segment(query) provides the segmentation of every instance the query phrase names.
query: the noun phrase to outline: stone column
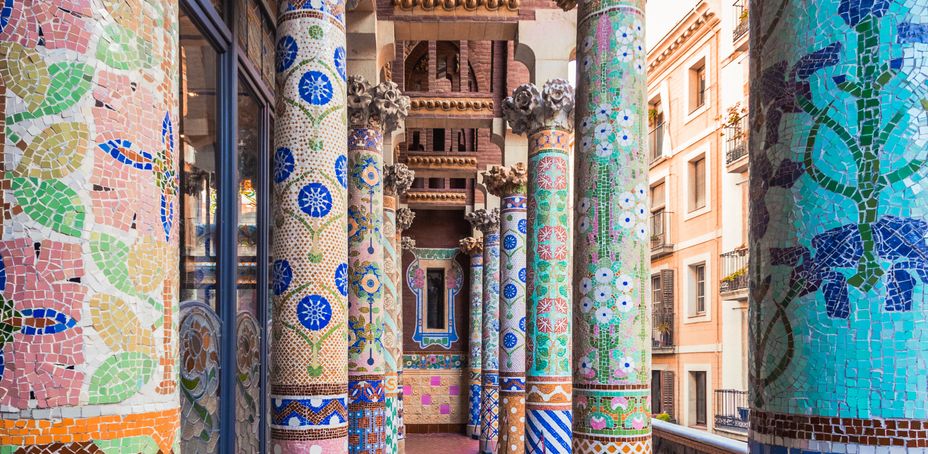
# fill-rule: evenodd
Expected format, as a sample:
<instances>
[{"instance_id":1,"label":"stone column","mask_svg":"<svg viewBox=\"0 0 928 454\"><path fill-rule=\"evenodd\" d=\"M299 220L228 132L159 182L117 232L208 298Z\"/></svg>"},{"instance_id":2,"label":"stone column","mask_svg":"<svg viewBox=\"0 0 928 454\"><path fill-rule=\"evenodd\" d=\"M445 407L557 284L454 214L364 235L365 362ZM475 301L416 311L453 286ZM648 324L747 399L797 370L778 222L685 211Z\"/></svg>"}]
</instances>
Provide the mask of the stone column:
<instances>
[{"instance_id":1,"label":"stone column","mask_svg":"<svg viewBox=\"0 0 928 454\"><path fill-rule=\"evenodd\" d=\"M527 178L525 163L517 163L509 168L494 167L484 173L484 181L489 192L501 198L501 240L500 271L501 291L499 296L500 304L500 336L499 355L500 383L499 444L501 453L511 453L524 454L525 402L525 326L526 304L526 238L527 226L526 213L527 205L526 188Z\"/></svg>"},{"instance_id":2,"label":"stone column","mask_svg":"<svg viewBox=\"0 0 928 454\"><path fill-rule=\"evenodd\" d=\"M484 233L483 312L482 379L480 453L496 453L498 438L499 360L498 340L499 330L499 211L495 209L491 211L481 209L468 214L467 218L473 226Z\"/></svg>"},{"instance_id":3,"label":"stone column","mask_svg":"<svg viewBox=\"0 0 928 454\"><path fill-rule=\"evenodd\" d=\"M177 377L178 200L177 1L132 2L10 3L3 9L0 33L0 112L6 118L2 141L0 266L0 440L6 449L28 452L87 452L118 449L169 452L175 445L180 422Z\"/></svg>"},{"instance_id":4,"label":"stone column","mask_svg":"<svg viewBox=\"0 0 928 454\"><path fill-rule=\"evenodd\" d=\"M277 165L294 169L275 184L273 255L277 260L275 282L286 282L275 294L274 302L271 383L271 427L272 449L283 453L316 452L347 453L347 315L348 275L347 252L347 152L345 38L343 1L322 8L308 1L289 9L282 8L278 20L277 95L279 99L275 139Z\"/></svg>"},{"instance_id":5,"label":"stone column","mask_svg":"<svg viewBox=\"0 0 928 454\"><path fill-rule=\"evenodd\" d=\"M383 82L373 87L362 76L351 76L348 81L348 120L349 124L347 176L348 180L348 345L348 373L349 453L386 453L386 387L385 378L387 363L384 341L386 310L384 303L385 288L390 278L384 268L383 197L383 167L382 142L384 133L394 130L405 117L410 100L402 95L394 82Z\"/></svg>"},{"instance_id":6,"label":"stone column","mask_svg":"<svg viewBox=\"0 0 928 454\"><path fill-rule=\"evenodd\" d=\"M575 237L574 287L574 449L578 452L651 452L650 395L650 260L648 242L648 165L645 135L646 123L644 25L644 0L608 0L601 2L581 2L578 12L578 30L577 127L580 140L576 162L575 223L578 231Z\"/></svg>"},{"instance_id":7,"label":"stone column","mask_svg":"<svg viewBox=\"0 0 928 454\"><path fill-rule=\"evenodd\" d=\"M473 237L466 237L459 242L461 251L470 257L471 270L470 279L470 330L469 339L470 353L468 362L470 375L469 388L469 416L466 433L474 439L479 439L480 427L482 357L482 316L483 286L483 244L481 239Z\"/></svg>"},{"instance_id":8,"label":"stone column","mask_svg":"<svg viewBox=\"0 0 928 454\"><path fill-rule=\"evenodd\" d=\"M925 372L928 361L928 308L926 304L928 203L921 180L925 174L926 98L924 44L928 43L928 13L922 0L880 1L821 0L801 3L778 0L750 2L752 77L750 104L750 360L750 444L753 452L922 452L928 445L928 395Z\"/></svg>"},{"instance_id":9,"label":"stone column","mask_svg":"<svg viewBox=\"0 0 928 454\"><path fill-rule=\"evenodd\" d=\"M385 165L384 176L384 227L383 231L384 245L384 265L386 278L384 282L384 331L383 342L386 355L385 393L386 415L386 448L388 454L400 452L401 415L400 410L400 378L402 367L402 350L401 299L401 259L396 211L397 197L410 188L415 174L405 164Z\"/></svg>"},{"instance_id":10,"label":"stone column","mask_svg":"<svg viewBox=\"0 0 928 454\"><path fill-rule=\"evenodd\" d=\"M574 93L567 81L556 79L545 83L543 94L532 84L521 85L502 105L503 113L515 134L527 134L529 138L528 190L529 194L528 221L528 260L526 338L527 350L526 433L527 443L526 452L571 453L571 321L569 157L573 142L573 115Z\"/></svg>"}]
</instances>

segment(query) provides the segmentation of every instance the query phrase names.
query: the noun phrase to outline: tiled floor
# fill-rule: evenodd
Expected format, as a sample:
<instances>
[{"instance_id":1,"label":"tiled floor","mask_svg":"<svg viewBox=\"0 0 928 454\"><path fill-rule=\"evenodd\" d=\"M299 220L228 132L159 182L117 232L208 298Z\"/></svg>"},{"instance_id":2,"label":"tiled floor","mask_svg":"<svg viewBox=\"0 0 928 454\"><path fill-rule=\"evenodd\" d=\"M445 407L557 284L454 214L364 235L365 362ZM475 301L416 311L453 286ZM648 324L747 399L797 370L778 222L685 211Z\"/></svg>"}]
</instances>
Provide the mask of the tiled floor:
<instances>
[{"instance_id":1,"label":"tiled floor","mask_svg":"<svg viewBox=\"0 0 928 454\"><path fill-rule=\"evenodd\" d=\"M457 434L408 434L406 442L406 454L477 454L479 447L478 441L463 435Z\"/></svg>"}]
</instances>

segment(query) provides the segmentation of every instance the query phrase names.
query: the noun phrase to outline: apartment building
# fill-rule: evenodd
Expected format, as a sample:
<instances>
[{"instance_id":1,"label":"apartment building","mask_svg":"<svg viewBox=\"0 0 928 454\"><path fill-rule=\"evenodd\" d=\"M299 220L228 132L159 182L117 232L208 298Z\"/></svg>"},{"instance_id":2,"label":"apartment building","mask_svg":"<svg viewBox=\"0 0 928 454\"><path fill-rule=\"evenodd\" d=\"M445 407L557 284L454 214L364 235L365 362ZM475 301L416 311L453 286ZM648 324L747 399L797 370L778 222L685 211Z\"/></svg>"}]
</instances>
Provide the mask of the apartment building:
<instances>
[{"instance_id":1,"label":"apartment building","mask_svg":"<svg viewBox=\"0 0 928 454\"><path fill-rule=\"evenodd\" d=\"M700 0L648 53L648 97L651 204L651 240L653 311L653 381L652 412L668 414L677 423L741 439L746 438L748 417L747 386L747 137L748 13L746 0L731 3L714 0Z\"/></svg>"}]
</instances>

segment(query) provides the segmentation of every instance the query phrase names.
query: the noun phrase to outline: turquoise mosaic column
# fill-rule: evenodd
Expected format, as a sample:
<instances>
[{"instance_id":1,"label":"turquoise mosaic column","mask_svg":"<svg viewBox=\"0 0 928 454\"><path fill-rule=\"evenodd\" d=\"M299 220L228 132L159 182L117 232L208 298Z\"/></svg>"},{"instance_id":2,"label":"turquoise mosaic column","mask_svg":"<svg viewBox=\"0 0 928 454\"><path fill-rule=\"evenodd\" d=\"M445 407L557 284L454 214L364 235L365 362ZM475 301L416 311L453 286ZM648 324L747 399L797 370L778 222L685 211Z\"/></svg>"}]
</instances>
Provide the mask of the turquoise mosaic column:
<instances>
[{"instance_id":1,"label":"turquoise mosaic column","mask_svg":"<svg viewBox=\"0 0 928 454\"><path fill-rule=\"evenodd\" d=\"M601 2L581 2L578 12L578 33L577 124L579 145L576 163L575 218L574 306L574 449L579 453L620 452L651 452L650 385L651 310L650 299L650 252L648 244L648 163L646 149L646 87L644 38L644 0L606 0Z\"/></svg>"},{"instance_id":2,"label":"turquoise mosaic column","mask_svg":"<svg viewBox=\"0 0 928 454\"><path fill-rule=\"evenodd\" d=\"M527 203L526 190L527 173L524 163L518 163L509 168L494 167L484 173L484 182L489 192L501 198L500 226L502 241L500 268L501 291L499 295L500 305L499 360L500 378L499 405L499 453L524 454L525 388L525 364L526 262Z\"/></svg>"},{"instance_id":3,"label":"turquoise mosaic column","mask_svg":"<svg viewBox=\"0 0 928 454\"><path fill-rule=\"evenodd\" d=\"M384 347L385 314L384 293L389 278L384 267L383 198L383 166L382 146L383 132L395 129L408 112L408 98L401 96L395 82L385 82L373 87L361 76L351 76L348 81L348 118L350 129L348 139L348 313L348 453L367 454L387 453L386 436L386 408L385 395L386 353ZM396 452L396 439L391 437L393 441L390 452Z\"/></svg>"},{"instance_id":4,"label":"turquoise mosaic column","mask_svg":"<svg viewBox=\"0 0 928 454\"><path fill-rule=\"evenodd\" d=\"M274 266L271 389L271 443L273 452L290 453L314 452L346 453L348 432L347 321L348 270L347 255L347 182L346 63L343 1L329 2L280 3L277 33L277 120L275 129L274 242L273 246Z\"/></svg>"},{"instance_id":5,"label":"turquoise mosaic column","mask_svg":"<svg viewBox=\"0 0 928 454\"><path fill-rule=\"evenodd\" d=\"M573 142L572 128L574 97L573 90L567 81L556 79L545 84L543 94L532 84L521 85L502 104L503 113L514 133L529 135L527 239L527 258L529 273L527 277L526 356L526 453L570 453L572 416L571 403L571 375L570 234L569 157Z\"/></svg>"},{"instance_id":6,"label":"turquoise mosaic column","mask_svg":"<svg viewBox=\"0 0 928 454\"><path fill-rule=\"evenodd\" d=\"M500 277L499 264L500 256L499 233L499 209L489 211L481 209L467 215L468 220L484 234L483 312L482 377L480 453L496 453L498 440L499 384L499 281Z\"/></svg>"},{"instance_id":7,"label":"turquoise mosaic column","mask_svg":"<svg viewBox=\"0 0 928 454\"><path fill-rule=\"evenodd\" d=\"M750 447L756 453L803 452L923 452L928 445L928 280L928 197L923 193L928 128L925 46L928 42L928 6L923 0L821 0L810 2L767 0L750 3L751 24L750 189Z\"/></svg>"},{"instance_id":8,"label":"turquoise mosaic column","mask_svg":"<svg viewBox=\"0 0 928 454\"><path fill-rule=\"evenodd\" d=\"M482 314L483 292L483 244L481 239L470 237L466 237L459 242L461 251L469 256L471 268L470 279L470 323L469 344L470 348L469 367L469 417L467 425L467 434L474 439L479 439L480 429L480 419L482 384Z\"/></svg>"}]
</instances>

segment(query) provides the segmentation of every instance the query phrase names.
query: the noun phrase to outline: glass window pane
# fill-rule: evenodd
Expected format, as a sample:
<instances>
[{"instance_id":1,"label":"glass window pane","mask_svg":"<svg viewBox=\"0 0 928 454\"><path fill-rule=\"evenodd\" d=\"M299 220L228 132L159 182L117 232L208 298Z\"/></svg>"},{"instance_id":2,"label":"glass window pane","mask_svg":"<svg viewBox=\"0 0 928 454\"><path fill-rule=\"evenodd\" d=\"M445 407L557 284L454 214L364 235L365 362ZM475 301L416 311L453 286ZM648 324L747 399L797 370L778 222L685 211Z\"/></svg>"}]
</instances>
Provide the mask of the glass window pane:
<instances>
[{"instance_id":1,"label":"glass window pane","mask_svg":"<svg viewBox=\"0 0 928 454\"><path fill-rule=\"evenodd\" d=\"M179 20L180 28L180 98L181 119L180 128L181 184L180 297L183 302L179 327L182 422L181 450L185 453L212 453L217 451L219 438L219 337L220 323L215 311L217 304L217 218L217 122L218 52L211 46L186 13L181 9Z\"/></svg>"},{"instance_id":2,"label":"glass window pane","mask_svg":"<svg viewBox=\"0 0 928 454\"><path fill-rule=\"evenodd\" d=\"M446 329L445 302L445 270L440 268L438 269L427 269L427 323L426 328L431 329L442 330Z\"/></svg>"}]
</instances>

